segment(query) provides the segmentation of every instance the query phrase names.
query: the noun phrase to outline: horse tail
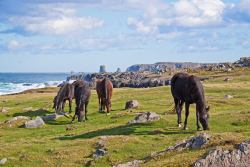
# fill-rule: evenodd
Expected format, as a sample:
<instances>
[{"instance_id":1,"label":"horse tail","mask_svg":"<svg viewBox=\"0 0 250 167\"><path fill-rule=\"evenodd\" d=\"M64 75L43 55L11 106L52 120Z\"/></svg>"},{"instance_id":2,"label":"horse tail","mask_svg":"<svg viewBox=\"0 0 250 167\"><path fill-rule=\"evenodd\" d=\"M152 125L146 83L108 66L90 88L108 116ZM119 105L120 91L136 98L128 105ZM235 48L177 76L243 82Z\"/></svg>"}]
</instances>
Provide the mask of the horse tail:
<instances>
[{"instance_id":1,"label":"horse tail","mask_svg":"<svg viewBox=\"0 0 250 167\"><path fill-rule=\"evenodd\" d=\"M105 95L105 99L107 102L108 98L108 89L107 91L108 88L107 87L108 83L106 78L104 79L104 83Z\"/></svg>"}]
</instances>

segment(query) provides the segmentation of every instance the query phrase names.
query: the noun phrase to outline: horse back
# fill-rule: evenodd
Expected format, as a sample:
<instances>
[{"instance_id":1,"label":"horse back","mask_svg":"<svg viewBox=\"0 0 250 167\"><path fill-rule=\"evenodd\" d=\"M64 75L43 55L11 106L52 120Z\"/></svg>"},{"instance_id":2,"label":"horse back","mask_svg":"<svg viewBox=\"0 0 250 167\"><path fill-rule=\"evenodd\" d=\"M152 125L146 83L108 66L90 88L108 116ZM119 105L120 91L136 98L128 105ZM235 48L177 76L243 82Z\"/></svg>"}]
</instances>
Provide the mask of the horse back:
<instances>
[{"instance_id":1,"label":"horse back","mask_svg":"<svg viewBox=\"0 0 250 167\"><path fill-rule=\"evenodd\" d=\"M179 73L175 75L174 75L171 81L171 92L173 96L174 97L184 102L194 103L201 98L205 97L204 96L204 90L200 81L198 78L192 75L191 76L185 73Z\"/></svg>"},{"instance_id":2,"label":"horse back","mask_svg":"<svg viewBox=\"0 0 250 167\"><path fill-rule=\"evenodd\" d=\"M100 79L97 83L96 90L99 98L111 99L113 90L113 85L111 81L107 78L103 78L105 79Z\"/></svg>"}]
</instances>

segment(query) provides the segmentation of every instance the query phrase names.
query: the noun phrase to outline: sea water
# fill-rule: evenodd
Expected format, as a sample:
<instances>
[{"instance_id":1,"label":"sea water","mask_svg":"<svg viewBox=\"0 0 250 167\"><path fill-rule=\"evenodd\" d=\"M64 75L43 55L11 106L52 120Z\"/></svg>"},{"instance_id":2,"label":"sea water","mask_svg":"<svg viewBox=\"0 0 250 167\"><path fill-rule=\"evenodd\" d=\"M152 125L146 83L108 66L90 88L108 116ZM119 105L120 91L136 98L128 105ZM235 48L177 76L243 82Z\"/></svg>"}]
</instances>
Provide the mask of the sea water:
<instances>
[{"instance_id":1,"label":"sea water","mask_svg":"<svg viewBox=\"0 0 250 167\"><path fill-rule=\"evenodd\" d=\"M67 77L71 76L71 73L0 73L0 95L15 93L21 92L25 90L38 88L49 87L55 87L64 82L66 82Z\"/></svg>"}]
</instances>

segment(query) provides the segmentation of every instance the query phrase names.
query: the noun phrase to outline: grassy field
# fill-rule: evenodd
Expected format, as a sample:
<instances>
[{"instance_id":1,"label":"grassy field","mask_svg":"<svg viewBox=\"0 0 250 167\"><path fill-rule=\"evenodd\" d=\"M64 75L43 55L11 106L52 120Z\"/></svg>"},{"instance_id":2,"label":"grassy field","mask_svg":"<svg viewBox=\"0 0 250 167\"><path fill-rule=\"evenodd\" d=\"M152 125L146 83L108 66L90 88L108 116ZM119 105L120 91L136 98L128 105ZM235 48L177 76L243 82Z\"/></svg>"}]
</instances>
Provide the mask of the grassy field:
<instances>
[{"instance_id":1,"label":"grassy field","mask_svg":"<svg viewBox=\"0 0 250 167\"><path fill-rule=\"evenodd\" d=\"M32 129L25 129L23 126L23 120L16 122L10 127L5 121L16 116L27 116L33 119L37 116L41 116L54 114L53 105L53 100L57 93L58 88L43 89L38 91L29 91L28 94L23 94L4 96L0 96L0 101L7 100L7 103L0 103L0 107L10 107L7 113L0 112L0 159L5 158L9 158L5 165L6 166L111 166L135 160L144 160L148 155L165 150L176 143L185 139L190 136L204 133L206 131L197 131L195 111L195 105L190 105L190 113L188 121L188 131L177 127L177 116L172 110L174 106L170 86L162 86L164 87L146 88L115 88L112 99L112 110L110 116L98 112L98 101L96 91L92 89L92 95L90 99L88 117L88 122L70 124L72 117L66 117L51 121L45 121L46 125L40 128ZM179 152L173 151L151 159L141 166L190 166L199 159L205 157L210 150L217 148L232 150L239 144L245 140L250 138L250 69L245 69L228 72L199 72L198 76L220 76L213 79L204 81L203 84L205 91L206 102L210 109L210 116L209 125L211 130L206 132L215 136L205 148L193 150L186 150ZM144 123L129 125L126 123L136 117L132 113L142 112L151 111L162 115L163 118L156 122ZM106 140L103 144L108 151L108 154L97 160L91 155L98 149L97 142L101 141L100 136L114 136ZM139 101L140 105L139 109L125 110L125 102L134 98ZM233 99L223 99L224 95L232 95ZM223 81L229 77L234 78L230 82ZM25 111L23 109L29 107L33 107L31 110ZM69 112L68 104L64 111ZM184 123L184 111L181 117ZM69 128L74 130L65 130Z\"/></svg>"}]
</instances>

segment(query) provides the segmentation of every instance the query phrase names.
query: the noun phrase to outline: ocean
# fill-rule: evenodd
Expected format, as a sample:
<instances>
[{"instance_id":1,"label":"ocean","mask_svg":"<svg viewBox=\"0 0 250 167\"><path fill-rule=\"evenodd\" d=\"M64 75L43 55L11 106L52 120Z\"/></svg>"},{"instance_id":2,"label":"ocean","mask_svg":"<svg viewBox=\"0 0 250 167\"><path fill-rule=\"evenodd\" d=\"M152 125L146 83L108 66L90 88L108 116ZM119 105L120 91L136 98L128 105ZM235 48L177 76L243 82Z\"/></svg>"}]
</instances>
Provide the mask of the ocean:
<instances>
[{"instance_id":1,"label":"ocean","mask_svg":"<svg viewBox=\"0 0 250 167\"><path fill-rule=\"evenodd\" d=\"M73 74L69 73L0 73L0 95L15 93L21 92L25 90L38 88L49 87L55 87L64 82L66 82L67 77L71 76Z\"/></svg>"}]
</instances>

